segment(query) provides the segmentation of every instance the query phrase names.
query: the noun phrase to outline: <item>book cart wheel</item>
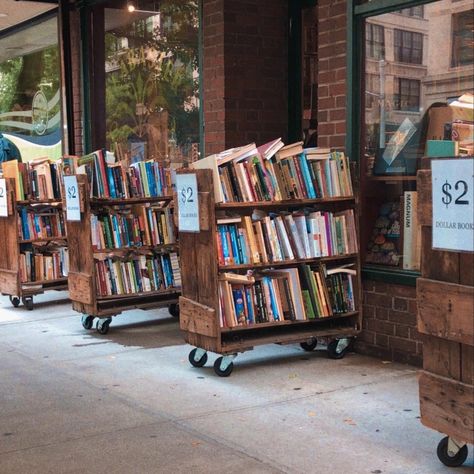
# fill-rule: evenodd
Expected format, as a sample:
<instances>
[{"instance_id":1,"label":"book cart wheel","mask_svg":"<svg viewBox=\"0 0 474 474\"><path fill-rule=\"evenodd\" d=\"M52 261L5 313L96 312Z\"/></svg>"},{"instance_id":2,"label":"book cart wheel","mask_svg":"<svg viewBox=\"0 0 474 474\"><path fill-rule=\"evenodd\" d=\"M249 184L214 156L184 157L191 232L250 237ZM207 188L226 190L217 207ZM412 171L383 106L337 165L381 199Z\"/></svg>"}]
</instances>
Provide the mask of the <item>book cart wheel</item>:
<instances>
[{"instance_id":1,"label":"book cart wheel","mask_svg":"<svg viewBox=\"0 0 474 474\"><path fill-rule=\"evenodd\" d=\"M207 363L208 357L207 352L202 349L196 348L194 348L194 349L190 351L188 358L190 363L193 367L198 367L196 368L202 367Z\"/></svg>"},{"instance_id":2,"label":"book cart wheel","mask_svg":"<svg viewBox=\"0 0 474 474\"><path fill-rule=\"evenodd\" d=\"M103 335L107 334L109 330L109 327L111 322L111 318L104 318L98 320L96 326L97 332Z\"/></svg>"},{"instance_id":3,"label":"book cart wheel","mask_svg":"<svg viewBox=\"0 0 474 474\"><path fill-rule=\"evenodd\" d=\"M217 375L221 377L227 377L231 374L233 370L233 365L234 367L232 360L235 356L236 355L232 356L226 356L217 358L214 363L214 370Z\"/></svg>"},{"instance_id":4,"label":"book cart wheel","mask_svg":"<svg viewBox=\"0 0 474 474\"><path fill-rule=\"evenodd\" d=\"M10 294L9 299L10 301L13 306L13 307L17 308L19 306L20 302L20 298L19 298L15 296L11 296Z\"/></svg>"},{"instance_id":5,"label":"book cart wheel","mask_svg":"<svg viewBox=\"0 0 474 474\"><path fill-rule=\"evenodd\" d=\"M342 338L340 339L335 339L329 342L327 348L327 353L329 358L334 359L343 359L349 350L352 340L351 338Z\"/></svg>"},{"instance_id":6,"label":"book cart wheel","mask_svg":"<svg viewBox=\"0 0 474 474\"><path fill-rule=\"evenodd\" d=\"M88 330L92 329L93 325L94 318L93 316L83 315L81 319L82 325L84 329Z\"/></svg>"},{"instance_id":7,"label":"book cart wheel","mask_svg":"<svg viewBox=\"0 0 474 474\"><path fill-rule=\"evenodd\" d=\"M30 311L33 310L33 297L31 296L25 296L27 297L22 297L22 302L27 309L28 310Z\"/></svg>"},{"instance_id":8,"label":"book cart wheel","mask_svg":"<svg viewBox=\"0 0 474 474\"><path fill-rule=\"evenodd\" d=\"M440 461L445 465L449 467L458 467L462 465L467 458L468 454L468 449L466 444L459 443L450 437L446 436L439 443L437 449L437 455Z\"/></svg>"},{"instance_id":9,"label":"book cart wheel","mask_svg":"<svg viewBox=\"0 0 474 474\"><path fill-rule=\"evenodd\" d=\"M300 347L304 350L310 352L314 350L317 346L317 339L315 338L311 338L306 341L300 343Z\"/></svg>"},{"instance_id":10,"label":"book cart wheel","mask_svg":"<svg viewBox=\"0 0 474 474\"><path fill-rule=\"evenodd\" d=\"M173 303L168 306L168 310L171 316L176 317L174 318L179 318L179 313L180 315L179 308L179 304L177 303Z\"/></svg>"}]
</instances>

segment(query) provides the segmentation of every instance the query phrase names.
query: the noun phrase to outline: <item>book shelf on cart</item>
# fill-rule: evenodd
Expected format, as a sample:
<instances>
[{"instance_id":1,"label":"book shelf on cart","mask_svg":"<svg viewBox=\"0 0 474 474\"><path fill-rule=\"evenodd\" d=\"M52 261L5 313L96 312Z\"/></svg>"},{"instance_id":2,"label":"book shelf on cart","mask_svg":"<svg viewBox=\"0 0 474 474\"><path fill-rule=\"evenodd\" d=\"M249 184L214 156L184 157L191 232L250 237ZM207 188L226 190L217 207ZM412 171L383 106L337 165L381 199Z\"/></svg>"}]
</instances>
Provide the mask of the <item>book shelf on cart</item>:
<instances>
[{"instance_id":1,"label":"book shelf on cart","mask_svg":"<svg viewBox=\"0 0 474 474\"><path fill-rule=\"evenodd\" d=\"M355 198L351 197L278 201L215 203L213 188L212 170L195 170L185 169L177 173L195 173L197 177L200 229L199 233L180 232L180 247L182 278L182 295L180 299L180 326L188 343L194 346L189 355L189 362L197 368L206 365L208 350L221 355L214 363L214 371L220 376L229 376L233 369L233 360L239 353L251 350L256 346L271 343L282 344L299 343L304 350L311 351L316 347L318 337L328 340L328 355L332 358L342 358L346 353L353 338L361 331L361 294L359 253L355 254L267 263L242 265L219 265L216 237L218 211L226 210L238 215L251 215L254 210L294 210L305 208L336 211L356 208ZM264 269L297 267L304 264L322 264L352 264L357 271L354 283L355 311L316 319L259 323L232 327L220 327L219 276L226 271L243 274Z\"/></svg>"},{"instance_id":2,"label":"book shelf on cart","mask_svg":"<svg viewBox=\"0 0 474 474\"><path fill-rule=\"evenodd\" d=\"M23 240L20 231L19 221L20 217L19 212L24 207L33 212L45 212L49 209L57 209L62 210L62 200L49 199L45 200L16 200L15 185L15 179L9 178L5 180L8 215L0 217L0 234L2 238L2 245L0 245L0 293L8 296L13 306L18 307L21 301L29 311L33 309L33 297L50 290L60 291L67 290L68 286L67 277L22 282L20 266L21 251L28 249L33 246L58 244L65 247L67 240L65 236Z\"/></svg>"},{"instance_id":3,"label":"book shelf on cart","mask_svg":"<svg viewBox=\"0 0 474 474\"><path fill-rule=\"evenodd\" d=\"M70 247L69 260L69 288L73 309L82 314L82 324L85 329L92 329L95 319L97 319L96 328L99 333L104 334L108 332L112 317L120 314L124 311L135 309L141 309L146 310L167 307L171 315L175 317L179 317L179 310L178 299L180 295L180 288L169 288L161 290L115 295L102 296L98 290L95 261L105 257L126 258L144 254L178 252L178 243L158 246L126 247L118 249L95 250L92 245L91 228L91 214L98 211L106 212L107 209L122 209L141 204L148 205L171 202L173 196L118 198L91 198L89 186L86 175L77 175L81 213L81 221L66 221Z\"/></svg>"}]
</instances>

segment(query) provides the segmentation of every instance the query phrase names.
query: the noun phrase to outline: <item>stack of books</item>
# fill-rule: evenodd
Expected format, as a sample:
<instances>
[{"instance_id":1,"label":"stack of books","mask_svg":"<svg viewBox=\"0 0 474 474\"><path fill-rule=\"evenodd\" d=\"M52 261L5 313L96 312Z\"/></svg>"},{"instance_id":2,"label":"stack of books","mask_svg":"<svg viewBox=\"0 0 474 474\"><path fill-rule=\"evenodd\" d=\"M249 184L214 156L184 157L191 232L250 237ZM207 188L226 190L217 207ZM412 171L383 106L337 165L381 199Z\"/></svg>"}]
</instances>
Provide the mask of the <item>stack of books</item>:
<instances>
[{"instance_id":1,"label":"stack of books","mask_svg":"<svg viewBox=\"0 0 474 474\"><path fill-rule=\"evenodd\" d=\"M40 210L33 210L25 206L19 206L19 214L18 223L20 238L22 240L39 240L49 238L65 239L65 225L62 210L55 208L43 208Z\"/></svg>"},{"instance_id":2,"label":"stack of books","mask_svg":"<svg viewBox=\"0 0 474 474\"><path fill-rule=\"evenodd\" d=\"M286 260L316 258L321 257L352 254L358 251L357 237L353 209L348 209L340 212L306 211L267 213L260 211L254 211L253 216L243 216L217 219L217 230L216 234L219 264L223 265L250 264L280 262Z\"/></svg>"},{"instance_id":3,"label":"stack of books","mask_svg":"<svg viewBox=\"0 0 474 474\"><path fill-rule=\"evenodd\" d=\"M125 260L108 257L95 262L96 270L96 282L99 296L124 295L135 294L154 291L165 290L171 288L180 288L181 284L181 280L179 266L179 256L175 253L168 254L140 255Z\"/></svg>"},{"instance_id":4,"label":"stack of books","mask_svg":"<svg viewBox=\"0 0 474 474\"><path fill-rule=\"evenodd\" d=\"M172 211L169 206L164 207L142 206L127 209L109 210L109 212L101 214L90 214L92 246L94 250L113 249L174 244L176 243L176 232L174 224Z\"/></svg>"},{"instance_id":5,"label":"stack of books","mask_svg":"<svg viewBox=\"0 0 474 474\"><path fill-rule=\"evenodd\" d=\"M67 277L69 268L68 255L68 251L66 247L59 247L46 250L25 250L20 253L20 279L22 283L39 281L54 280Z\"/></svg>"},{"instance_id":6,"label":"stack of books","mask_svg":"<svg viewBox=\"0 0 474 474\"><path fill-rule=\"evenodd\" d=\"M328 149L312 148L304 149L301 142L284 146L280 138L257 148L254 143L239 148L235 148L210 156L191 164L194 169L213 169L214 179L214 189L216 202L237 202L278 201L294 199L312 199L336 197L349 197L353 195L348 158L341 152L332 152Z\"/></svg>"},{"instance_id":7,"label":"stack of books","mask_svg":"<svg viewBox=\"0 0 474 474\"><path fill-rule=\"evenodd\" d=\"M307 265L296 267L265 271L252 276L247 276L231 273L224 273L219 276L220 321L221 327L228 328L266 323L277 323L288 320L294 321L298 320L302 321L328 317L355 311L353 277L357 272L349 267L334 267L328 270L323 264L314 269Z\"/></svg>"},{"instance_id":8,"label":"stack of books","mask_svg":"<svg viewBox=\"0 0 474 474\"><path fill-rule=\"evenodd\" d=\"M101 149L88 155L81 157L78 161L77 173L88 175L91 186L91 197L98 198L107 198L122 199L136 197L155 197L170 196L172 192L172 182L171 169L158 162L152 160L133 163L130 167L121 162L107 161L107 153Z\"/></svg>"},{"instance_id":9,"label":"stack of books","mask_svg":"<svg viewBox=\"0 0 474 474\"><path fill-rule=\"evenodd\" d=\"M29 200L35 200L39 201L50 200L60 200L62 196L62 178L64 174L71 174L74 168L74 163L75 157L70 157L66 156L61 159L54 162L46 158L33 160L26 163L20 163L15 160L2 163L3 178L14 178L16 187L16 198L18 201Z\"/></svg>"}]
</instances>

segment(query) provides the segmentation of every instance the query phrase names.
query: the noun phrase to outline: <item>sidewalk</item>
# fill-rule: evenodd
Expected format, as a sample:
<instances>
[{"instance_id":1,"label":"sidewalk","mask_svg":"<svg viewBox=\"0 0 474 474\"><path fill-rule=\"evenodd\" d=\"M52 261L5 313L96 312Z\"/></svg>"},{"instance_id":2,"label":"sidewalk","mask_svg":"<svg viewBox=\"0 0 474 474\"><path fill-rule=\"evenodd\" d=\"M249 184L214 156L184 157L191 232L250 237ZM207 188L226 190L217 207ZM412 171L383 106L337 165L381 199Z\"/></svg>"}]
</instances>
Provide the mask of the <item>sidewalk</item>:
<instances>
[{"instance_id":1,"label":"sidewalk","mask_svg":"<svg viewBox=\"0 0 474 474\"><path fill-rule=\"evenodd\" d=\"M442 435L423 427L419 420L416 369L352 354L339 361L327 360L324 349L307 354L297 346L263 346L237 357L232 375L228 379L216 376L211 366L216 356L211 353L205 369L192 368L187 360L190 347L183 343L176 320L169 317L165 310L148 312L136 311L123 314L113 320L109 334L104 336L82 329L79 315L71 310L67 301L51 305L41 304L59 295L36 297L34 310L12 309L7 297L0 298L0 473L191 473L345 473L400 474L471 473L474 465L472 451L464 466L453 471L443 466L436 457L436 446Z\"/></svg>"}]
</instances>

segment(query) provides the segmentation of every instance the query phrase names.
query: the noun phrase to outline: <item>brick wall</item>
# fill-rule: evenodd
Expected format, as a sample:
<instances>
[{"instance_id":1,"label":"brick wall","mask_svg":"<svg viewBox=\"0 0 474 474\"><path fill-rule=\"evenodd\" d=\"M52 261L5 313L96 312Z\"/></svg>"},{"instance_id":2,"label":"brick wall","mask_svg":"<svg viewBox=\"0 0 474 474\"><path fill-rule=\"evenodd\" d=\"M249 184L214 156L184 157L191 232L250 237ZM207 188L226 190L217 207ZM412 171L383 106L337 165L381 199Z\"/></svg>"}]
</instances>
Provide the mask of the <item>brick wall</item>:
<instances>
[{"instance_id":1,"label":"brick wall","mask_svg":"<svg viewBox=\"0 0 474 474\"><path fill-rule=\"evenodd\" d=\"M355 351L387 360L418 365L422 364L422 346L421 337L416 328L416 288L409 286L398 285L369 280L364 280L363 285L363 330L356 342Z\"/></svg>"},{"instance_id":2,"label":"brick wall","mask_svg":"<svg viewBox=\"0 0 474 474\"><path fill-rule=\"evenodd\" d=\"M288 70L287 47L288 43L287 28L288 17L287 2L282 0L248 0L244 2L237 0L226 0L224 9L224 0L205 0L203 4L203 61L205 144L205 153L207 154L254 141L260 144L279 136L286 138L288 125L287 120Z\"/></svg>"},{"instance_id":3,"label":"brick wall","mask_svg":"<svg viewBox=\"0 0 474 474\"><path fill-rule=\"evenodd\" d=\"M318 54L319 60L318 69L318 146L340 149L345 148L346 116L346 15L347 2L343 0L319 0L318 7L319 24L318 29Z\"/></svg>"}]
</instances>

